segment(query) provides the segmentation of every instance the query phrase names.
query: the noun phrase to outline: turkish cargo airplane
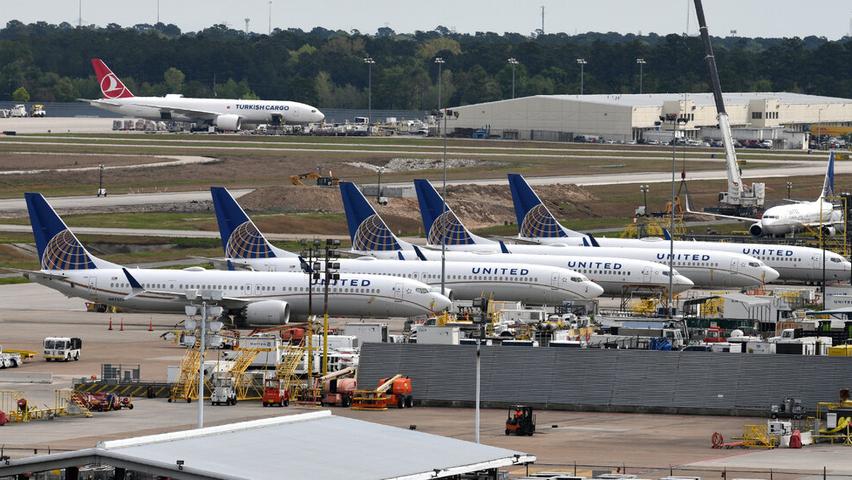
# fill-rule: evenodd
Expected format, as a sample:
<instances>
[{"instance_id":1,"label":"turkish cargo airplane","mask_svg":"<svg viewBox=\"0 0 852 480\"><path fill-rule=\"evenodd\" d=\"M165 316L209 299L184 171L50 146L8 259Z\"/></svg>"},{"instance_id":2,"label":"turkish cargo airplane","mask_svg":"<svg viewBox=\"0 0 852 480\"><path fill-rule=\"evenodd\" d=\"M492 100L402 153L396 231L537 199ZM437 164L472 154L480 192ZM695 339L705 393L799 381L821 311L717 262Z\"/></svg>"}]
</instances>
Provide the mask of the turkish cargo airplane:
<instances>
[{"instance_id":1,"label":"turkish cargo airplane","mask_svg":"<svg viewBox=\"0 0 852 480\"><path fill-rule=\"evenodd\" d=\"M522 263L511 257L511 262L496 263L488 262L454 262L446 264L445 277L445 292L451 299L470 300L479 297L490 297L496 300L522 301L526 304L538 304L561 305L563 301L595 298L603 293L603 289L581 274L564 268ZM302 258L293 253L276 247L267 240L225 187L210 187L226 259L232 264L248 267L256 271L301 271L313 268L324 270L324 265L321 261L316 267L308 266ZM440 292L441 282L441 263L434 261L421 262L415 265L405 261L365 257L354 259L339 259L339 272L343 274L366 274L410 278L422 281Z\"/></svg>"},{"instance_id":2,"label":"turkish cargo airplane","mask_svg":"<svg viewBox=\"0 0 852 480\"><path fill-rule=\"evenodd\" d=\"M213 126L224 131L237 131L249 125L269 124L273 125L318 123L323 121L326 116L316 108L299 102L205 98L185 98L179 94L169 94L164 97L136 97L126 86L107 66L101 59L93 58L91 62L104 98L87 101L92 105L128 117L139 118L156 121L165 120L191 122Z\"/></svg>"},{"instance_id":3,"label":"turkish cargo airplane","mask_svg":"<svg viewBox=\"0 0 852 480\"><path fill-rule=\"evenodd\" d=\"M598 245L602 247L658 248L663 249L669 248L669 240L656 237L637 239L610 238L602 237L593 238L565 227L557 220L522 176L517 174L509 174L509 181L519 228L519 239L547 244L580 245ZM676 249L688 248L714 250L749 255L762 261L768 266L779 272L781 281L812 283L823 281L823 250L815 248L800 246L759 243L718 242L700 241L677 241L673 243ZM830 251L825 251L825 277L827 281L844 280L849 278L852 264L842 256Z\"/></svg>"},{"instance_id":4,"label":"turkish cargo airplane","mask_svg":"<svg viewBox=\"0 0 852 480\"><path fill-rule=\"evenodd\" d=\"M181 270L133 269L133 274L126 268L91 255L68 228L40 193L26 193L25 197L41 266L40 271L23 271L27 278L72 297L119 307L129 311L184 313L186 305L200 305L202 301L219 306L241 323L252 325L276 325L289 323L291 316L302 320L308 316L309 277L304 273L282 273L208 270L198 267ZM452 304L450 299L432 290L428 285L412 279L372 275L344 274L329 287L329 313L334 316L353 317L407 317L423 315L449 308ZM323 295L324 285L313 280L314 309L318 309L317 295Z\"/></svg>"},{"instance_id":5,"label":"turkish cargo airplane","mask_svg":"<svg viewBox=\"0 0 852 480\"><path fill-rule=\"evenodd\" d=\"M828 198L834 194L834 173L835 151L830 151L823 188L817 200L813 201L796 201L791 205L781 205L769 208L763 214L760 219L695 211L691 210L686 196L686 211L691 214L733 219L745 222L752 222L748 232L753 236L781 236L810 229L822 229L823 234L832 236L838 232L843 232L845 228L842 211L835 208Z\"/></svg>"},{"instance_id":6,"label":"turkish cargo airplane","mask_svg":"<svg viewBox=\"0 0 852 480\"><path fill-rule=\"evenodd\" d=\"M515 254L591 256L624 259L643 260L667 266L671 257L674 268L701 288L745 288L754 287L777 280L780 274L754 257L742 254L695 248L676 248L672 256L668 247L663 248L587 247L560 245L540 245L518 244L507 247ZM440 248L441 242L446 242L446 249L456 251L481 251L498 253L507 249L502 243L476 236L467 229L444 201L428 180L414 180L425 229L430 246ZM600 284L594 277L590 278Z\"/></svg>"},{"instance_id":7,"label":"turkish cargo airplane","mask_svg":"<svg viewBox=\"0 0 852 480\"><path fill-rule=\"evenodd\" d=\"M446 256L448 272L452 263L461 262L515 263L553 266L579 272L604 289L604 294L612 296L630 293L656 293L669 287L668 268L649 261L597 256L551 255L506 255L500 252L470 252L448 251ZM353 253L369 255L377 258L392 259L400 258L408 260L435 261L440 260L441 252L417 247L396 237L354 184L349 182L340 182L340 188L353 247ZM691 280L679 274L675 269L672 290L677 293L690 289L694 285ZM421 269L408 263L408 271L415 272Z\"/></svg>"}]
</instances>

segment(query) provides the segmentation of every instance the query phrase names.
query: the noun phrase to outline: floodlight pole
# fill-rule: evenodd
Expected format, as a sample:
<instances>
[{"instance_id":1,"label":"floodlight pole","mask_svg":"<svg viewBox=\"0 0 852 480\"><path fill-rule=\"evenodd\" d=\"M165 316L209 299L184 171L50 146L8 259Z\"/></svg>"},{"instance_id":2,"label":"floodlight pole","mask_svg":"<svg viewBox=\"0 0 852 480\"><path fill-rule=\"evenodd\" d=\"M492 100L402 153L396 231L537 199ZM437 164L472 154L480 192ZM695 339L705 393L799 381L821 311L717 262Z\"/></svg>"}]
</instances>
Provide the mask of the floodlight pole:
<instances>
[{"instance_id":1,"label":"floodlight pole","mask_svg":"<svg viewBox=\"0 0 852 480\"><path fill-rule=\"evenodd\" d=\"M447 148L446 125L446 112L441 112L442 104L442 78L441 74L443 65L446 61L441 57L436 57L435 62L438 66L438 111L443 117L444 124L443 135L443 193L442 215L446 212L447 165ZM441 232L441 294L446 295L445 283L446 271L446 231ZM440 131L440 119L439 118L438 127Z\"/></svg>"},{"instance_id":2,"label":"floodlight pole","mask_svg":"<svg viewBox=\"0 0 852 480\"><path fill-rule=\"evenodd\" d=\"M646 64L647 63L644 58L637 58L636 61L640 68L639 85L639 94L643 94L643 70L644 64Z\"/></svg>"},{"instance_id":3,"label":"floodlight pole","mask_svg":"<svg viewBox=\"0 0 852 480\"><path fill-rule=\"evenodd\" d=\"M203 300L202 305L200 332L199 361L198 395L197 424L197 428L203 428L204 420L204 414L203 410L204 404L204 362L205 356L206 332L207 302Z\"/></svg>"}]
</instances>

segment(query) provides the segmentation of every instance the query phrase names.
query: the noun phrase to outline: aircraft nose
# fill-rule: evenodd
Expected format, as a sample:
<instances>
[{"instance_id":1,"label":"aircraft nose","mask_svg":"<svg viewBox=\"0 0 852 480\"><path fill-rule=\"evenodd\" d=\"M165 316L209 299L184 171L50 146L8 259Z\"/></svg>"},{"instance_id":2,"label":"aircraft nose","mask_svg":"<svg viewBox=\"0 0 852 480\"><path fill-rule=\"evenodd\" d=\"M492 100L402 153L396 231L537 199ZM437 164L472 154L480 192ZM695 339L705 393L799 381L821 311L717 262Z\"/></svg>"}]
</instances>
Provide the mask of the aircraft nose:
<instances>
[{"instance_id":1,"label":"aircraft nose","mask_svg":"<svg viewBox=\"0 0 852 480\"><path fill-rule=\"evenodd\" d=\"M312 123L320 123L324 121L325 117L324 113L319 110L315 108L310 109L312 113L311 117L312 119Z\"/></svg>"},{"instance_id":2,"label":"aircraft nose","mask_svg":"<svg viewBox=\"0 0 852 480\"><path fill-rule=\"evenodd\" d=\"M768 266L764 265L762 268L763 272L763 283L770 283L780 278L780 273L776 270Z\"/></svg>"},{"instance_id":3,"label":"aircraft nose","mask_svg":"<svg viewBox=\"0 0 852 480\"><path fill-rule=\"evenodd\" d=\"M674 277L674 283L677 286L673 289L678 293L688 290L694 287L694 282L688 278L682 275L678 274Z\"/></svg>"},{"instance_id":4,"label":"aircraft nose","mask_svg":"<svg viewBox=\"0 0 852 480\"><path fill-rule=\"evenodd\" d=\"M588 280L587 285L587 293L585 298L590 299L598 297L604 293L604 289L598 284Z\"/></svg>"},{"instance_id":5,"label":"aircraft nose","mask_svg":"<svg viewBox=\"0 0 852 480\"><path fill-rule=\"evenodd\" d=\"M452 306L452 301L446 296L436 292L430 292L429 294L431 298L431 310L435 312L447 310Z\"/></svg>"}]
</instances>

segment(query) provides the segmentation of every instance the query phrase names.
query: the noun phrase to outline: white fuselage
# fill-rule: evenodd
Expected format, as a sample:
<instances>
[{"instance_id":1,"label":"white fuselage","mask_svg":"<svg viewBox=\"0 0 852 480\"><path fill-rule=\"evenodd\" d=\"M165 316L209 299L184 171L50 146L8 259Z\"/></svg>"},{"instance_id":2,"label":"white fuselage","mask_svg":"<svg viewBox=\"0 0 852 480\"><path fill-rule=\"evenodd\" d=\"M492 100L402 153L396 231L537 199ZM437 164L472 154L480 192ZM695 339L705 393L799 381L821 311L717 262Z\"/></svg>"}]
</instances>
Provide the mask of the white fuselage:
<instances>
[{"instance_id":1,"label":"white fuselage","mask_svg":"<svg viewBox=\"0 0 852 480\"><path fill-rule=\"evenodd\" d=\"M703 250L712 250L749 255L762 261L780 274L780 280L787 282L821 282L823 277L823 250L811 247L753 243L694 241L674 240L675 249L689 248ZM596 237L596 241L603 247L626 247L666 249L670 241L658 237L638 239L629 239ZM848 280L852 274L852 264L840 255L830 251L825 251L825 272L827 281ZM525 239L529 240L538 240L546 244L569 244L582 245L582 237L564 237L558 238Z\"/></svg>"},{"instance_id":2,"label":"white fuselage","mask_svg":"<svg viewBox=\"0 0 852 480\"><path fill-rule=\"evenodd\" d=\"M675 248L672 262L673 268L693 282L698 288L743 288L754 287L776 280L780 274L753 257L741 254L716 251L709 251L693 248ZM512 254L552 255L586 257L596 257L642 260L668 266L669 262L669 248L582 247L561 245L525 245L517 244L508 247ZM499 245L479 244L460 246L448 246L447 249L463 248L468 251L484 251L499 252ZM589 278L600 284L593 276Z\"/></svg>"},{"instance_id":3,"label":"white fuselage","mask_svg":"<svg viewBox=\"0 0 852 480\"><path fill-rule=\"evenodd\" d=\"M30 278L66 295L115 306L131 311L183 313L186 305L191 302L186 299L156 292L178 292L191 299L210 294L218 294L222 297L253 301L276 300L288 302L292 318L305 318L308 313L308 276L302 273L275 273L242 271L133 269L130 274L146 289L144 293L128 297L132 290L121 269L92 269L81 270L44 271L49 274L62 276L64 279L45 279L35 274ZM406 317L422 315L449 308L450 302L443 296L431 291L427 285L413 280L369 275L342 275L340 280L329 287L329 315L348 317ZM324 285L313 281L313 314L321 313Z\"/></svg>"},{"instance_id":4,"label":"white fuselage","mask_svg":"<svg viewBox=\"0 0 852 480\"><path fill-rule=\"evenodd\" d=\"M453 299L468 300L484 296L499 300L520 301L529 304L541 304L558 305L567 300L591 299L603 294L603 289L591 281L587 276L569 269L523 262L513 258L511 262L494 263L490 262L450 262L446 264L445 279L445 288L451 290ZM356 259L343 259L339 261L341 274L365 274L407 278L421 281L440 290L441 282L441 263L434 261L407 262L396 260L365 257ZM248 266L259 271L301 271L299 258L290 256L260 259L230 259L231 263Z\"/></svg>"},{"instance_id":5,"label":"white fuselage","mask_svg":"<svg viewBox=\"0 0 852 480\"><path fill-rule=\"evenodd\" d=\"M91 105L125 116L158 121L171 119L179 121L215 124L217 115L237 115L243 125L252 125L276 123L287 124L305 124L322 122L325 117L317 108L306 104L290 101L219 99L185 98L178 95L168 95L164 97L138 97L92 100ZM189 112L210 112L208 113L191 113Z\"/></svg>"},{"instance_id":6,"label":"white fuselage","mask_svg":"<svg viewBox=\"0 0 852 480\"><path fill-rule=\"evenodd\" d=\"M836 211L832 203L822 200L812 202L807 202L771 207L764 212L759 222L762 235L782 235L802 231L808 228L818 228L821 224L827 227L834 225L842 221L842 212Z\"/></svg>"},{"instance_id":7,"label":"white fuselage","mask_svg":"<svg viewBox=\"0 0 852 480\"><path fill-rule=\"evenodd\" d=\"M632 291L658 291L669 287L668 270L650 261L594 256L550 255L508 254L483 251L446 251L447 266L457 262L506 262L510 260L521 264L546 265L573 270L579 272L604 289L604 294L609 296L620 295ZM673 292L679 292L687 290L693 286L693 282L676 272L672 282ZM441 252L432 250L422 249L422 253L430 260L440 260ZM398 255L391 251L374 251L370 252L360 252L382 258ZM414 251L404 251L405 258L417 258Z\"/></svg>"}]
</instances>

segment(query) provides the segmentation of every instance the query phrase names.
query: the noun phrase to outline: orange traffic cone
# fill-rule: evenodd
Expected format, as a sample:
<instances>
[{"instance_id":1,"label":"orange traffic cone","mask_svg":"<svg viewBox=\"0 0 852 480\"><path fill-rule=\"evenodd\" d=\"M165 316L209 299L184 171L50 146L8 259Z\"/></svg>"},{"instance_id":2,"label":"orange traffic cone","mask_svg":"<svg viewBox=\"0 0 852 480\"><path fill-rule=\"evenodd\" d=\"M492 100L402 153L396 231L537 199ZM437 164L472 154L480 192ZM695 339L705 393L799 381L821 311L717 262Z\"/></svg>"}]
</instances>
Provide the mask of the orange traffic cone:
<instances>
[{"instance_id":1,"label":"orange traffic cone","mask_svg":"<svg viewBox=\"0 0 852 480\"><path fill-rule=\"evenodd\" d=\"M124 331L123 318L120 321L120 331Z\"/></svg>"},{"instance_id":2,"label":"orange traffic cone","mask_svg":"<svg viewBox=\"0 0 852 480\"><path fill-rule=\"evenodd\" d=\"M108 330L111 331L113 330L112 322L112 318L110 316L109 321Z\"/></svg>"},{"instance_id":3,"label":"orange traffic cone","mask_svg":"<svg viewBox=\"0 0 852 480\"><path fill-rule=\"evenodd\" d=\"M149 323L148 330L149 332L153 332L152 318L151 320L149 317Z\"/></svg>"}]
</instances>

